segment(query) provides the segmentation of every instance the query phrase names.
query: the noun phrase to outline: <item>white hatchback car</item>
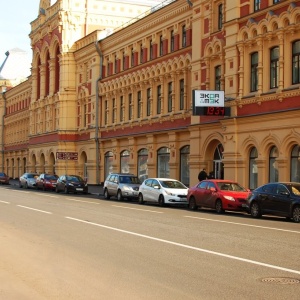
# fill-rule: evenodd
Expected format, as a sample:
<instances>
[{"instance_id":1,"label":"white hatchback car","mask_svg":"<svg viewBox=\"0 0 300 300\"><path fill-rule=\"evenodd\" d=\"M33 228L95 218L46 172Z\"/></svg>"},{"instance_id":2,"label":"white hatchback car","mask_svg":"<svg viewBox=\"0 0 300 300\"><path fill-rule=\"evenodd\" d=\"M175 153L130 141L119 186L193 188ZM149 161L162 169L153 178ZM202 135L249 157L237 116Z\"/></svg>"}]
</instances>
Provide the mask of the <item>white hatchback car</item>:
<instances>
[{"instance_id":1,"label":"white hatchback car","mask_svg":"<svg viewBox=\"0 0 300 300\"><path fill-rule=\"evenodd\" d=\"M177 180L168 178L148 178L143 182L139 188L138 200L141 205L145 202L155 202L162 206L166 204L177 205L188 205L187 198L188 188L184 184Z\"/></svg>"}]
</instances>

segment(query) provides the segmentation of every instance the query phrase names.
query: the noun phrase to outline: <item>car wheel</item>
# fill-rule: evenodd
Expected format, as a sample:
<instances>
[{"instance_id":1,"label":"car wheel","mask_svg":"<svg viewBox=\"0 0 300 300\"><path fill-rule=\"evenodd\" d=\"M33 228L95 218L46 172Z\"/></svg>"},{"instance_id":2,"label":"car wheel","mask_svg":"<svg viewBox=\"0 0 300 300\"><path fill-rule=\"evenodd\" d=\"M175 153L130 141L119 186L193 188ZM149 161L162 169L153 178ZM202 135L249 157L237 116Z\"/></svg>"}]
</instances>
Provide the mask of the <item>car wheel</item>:
<instances>
[{"instance_id":1,"label":"car wheel","mask_svg":"<svg viewBox=\"0 0 300 300\"><path fill-rule=\"evenodd\" d=\"M107 200L111 199L110 198L110 196L106 187L104 190L104 198Z\"/></svg>"},{"instance_id":2,"label":"car wheel","mask_svg":"<svg viewBox=\"0 0 300 300\"><path fill-rule=\"evenodd\" d=\"M58 193L59 193L59 190L57 186L55 188L55 192Z\"/></svg>"},{"instance_id":3,"label":"car wheel","mask_svg":"<svg viewBox=\"0 0 300 300\"><path fill-rule=\"evenodd\" d=\"M28 185L27 182L25 182L24 187L26 189L28 189Z\"/></svg>"},{"instance_id":4,"label":"car wheel","mask_svg":"<svg viewBox=\"0 0 300 300\"><path fill-rule=\"evenodd\" d=\"M19 183L19 188L22 188L22 185L20 180Z\"/></svg>"},{"instance_id":5,"label":"car wheel","mask_svg":"<svg viewBox=\"0 0 300 300\"><path fill-rule=\"evenodd\" d=\"M67 194L69 193L69 191L67 187L64 188L64 193Z\"/></svg>"},{"instance_id":6,"label":"car wheel","mask_svg":"<svg viewBox=\"0 0 300 300\"><path fill-rule=\"evenodd\" d=\"M165 204L164 196L162 195L160 195L158 201L158 202L160 206L164 206Z\"/></svg>"},{"instance_id":7,"label":"car wheel","mask_svg":"<svg viewBox=\"0 0 300 300\"><path fill-rule=\"evenodd\" d=\"M197 210L197 208L196 201L194 197L192 197L189 199L189 203L188 206L190 210Z\"/></svg>"},{"instance_id":8,"label":"car wheel","mask_svg":"<svg viewBox=\"0 0 300 300\"><path fill-rule=\"evenodd\" d=\"M261 215L261 210L259 204L257 202L253 202L250 207L250 213L252 217L257 218L261 217L262 213Z\"/></svg>"},{"instance_id":9,"label":"car wheel","mask_svg":"<svg viewBox=\"0 0 300 300\"><path fill-rule=\"evenodd\" d=\"M46 190L46 189L44 185L42 187L43 192L44 191Z\"/></svg>"},{"instance_id":10,"label":"car wheel","mask_svg":"<svg viewBox=\"0 0 300 300\"><path fill-rule=\"evenodd\" d=\"M223 210L222 202L221 200L217 200L215 206L216 212L219 214L224 213L224 208Z\"/></svg>"},{"instance_id":11,"label":"car wheel","mask_svg":"<svg viewBox=\"0 0 300 300\"><path fill-rule=\"evenodd\" d=\"M292 215L293 217L294 222L299 223L300 221L300 206L295 206L293 209Z\"/></svg>"},{"instance_id":12,"label":"car wheel","mask_svg":"<svg viewBox=\"0 0 300 300\"><path fill-rule=\"evenodd\" d=\"M138 199L139 204L144 204L145 203L143 197L144 196L140 193L139 192Z\"/></svg>"},{"instance_id":13,"label":"car wheel","mask_svg":"<svg viewBox=\"0 0 300 300\"><path fill-rule=\"evenodd\" d=\"M123 199L122 193L121 190L118 190L117 195L117 199L118 201L122 201Z\"/></svg>"}]
</instances>

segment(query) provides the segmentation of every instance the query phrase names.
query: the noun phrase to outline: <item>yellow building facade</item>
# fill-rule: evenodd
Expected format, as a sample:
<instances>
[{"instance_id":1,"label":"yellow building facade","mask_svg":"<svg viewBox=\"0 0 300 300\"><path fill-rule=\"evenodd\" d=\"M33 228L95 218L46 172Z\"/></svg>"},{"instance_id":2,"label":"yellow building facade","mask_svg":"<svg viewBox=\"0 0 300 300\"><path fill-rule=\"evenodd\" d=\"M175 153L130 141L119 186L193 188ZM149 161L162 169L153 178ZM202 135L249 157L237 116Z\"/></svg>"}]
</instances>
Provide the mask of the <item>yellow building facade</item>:
<instances>
[{"instance_id":1,"label":"yellow building facade","mask_svg":"<svg viewBox=\"0 0 300 300\"><path fill-rule=\"evenodd\" d=\"M0 112L2 116L1 131L2 148L1 159L2 169L12 177L18 177L25 171L68 173L75 173L88 178L88 182L93 184L103 182L110 171L136 173L141 179L152 176L177 178L188 185L196 184L199 170L205 167L217 177L236 180L246 187L254 188L268 181L299 181L300 171L299 158L300 110L300 1L225 1L185 0L171 1L150 10L144 6L133 5L130 1L119 1L118 5L111 5L112 1L96 1L86 8L85 1L68 1L60 0L51 6L49 1L41 1L39 17L31 23L32 27L30 35L33 52L32 73L28 80L8 91L1 93ZM225 106L230 108L230 116L224 116L208 110L201 116L193 115L192 90L225 91ZM140 16L134 23L131 17L133 12Z\"/></svg>"}]
</instances>

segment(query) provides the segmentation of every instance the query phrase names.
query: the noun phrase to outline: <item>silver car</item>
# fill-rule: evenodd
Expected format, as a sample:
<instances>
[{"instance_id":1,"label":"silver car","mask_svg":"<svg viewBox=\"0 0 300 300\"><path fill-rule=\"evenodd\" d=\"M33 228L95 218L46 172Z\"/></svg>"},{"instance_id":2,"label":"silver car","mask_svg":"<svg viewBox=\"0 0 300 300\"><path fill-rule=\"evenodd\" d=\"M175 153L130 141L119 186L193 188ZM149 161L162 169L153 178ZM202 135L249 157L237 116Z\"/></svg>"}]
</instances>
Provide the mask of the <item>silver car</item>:
<instances>
[{"instance_id":1,"label":"silver car","mask_svg":"<svg viewBox=\"0 0 300 300\"><path fill-rule=\"evenodd\" d=\"M106 179L104 183L104 195L105 199L110 199L110 197L116 197L120 201L124 199L124 198L131 199L136 199L138 198L138 194L140 183L140 181L138 177L132 174L116 173L111 173Z\"/></svg>"},{"instance_id":2,"label":"silver car","mask_svg":"<svg viewBox=\"0 0 300 300\"><path fill-rule=\"evenodd\" d=\"M19 187L22 188L22 187L27 188L35 188L36 186L36 179L38 178L39 174L35 173L25 173L20 177L19 178Z\"/></svg>"}]
</instances>

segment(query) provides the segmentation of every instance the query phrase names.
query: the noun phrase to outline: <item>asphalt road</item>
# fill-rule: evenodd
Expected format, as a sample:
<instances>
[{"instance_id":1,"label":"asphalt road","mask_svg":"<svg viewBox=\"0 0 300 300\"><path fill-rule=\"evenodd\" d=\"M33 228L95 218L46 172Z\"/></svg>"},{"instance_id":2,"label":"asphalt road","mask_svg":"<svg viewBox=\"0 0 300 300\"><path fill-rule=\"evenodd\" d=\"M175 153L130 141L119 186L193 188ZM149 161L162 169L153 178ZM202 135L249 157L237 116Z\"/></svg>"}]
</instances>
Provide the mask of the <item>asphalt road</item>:
<instances>
[{"instance_id":1,"label":"asphalt road","mask_svg":"<svg viewBox=\"0 0 300 300\"><path fill-rule=\"evenodd\" d=\"M300 225L283 219L268 217L256 220L243 213L229 213L218 215L209 210L189 211L184 208L163 208L153 205L140 205L136 203L101 199L96 195L68 195L21 189L15 186L0 186L0 300L71 299L126 299L165 299L300 299Z\"/></svg>"}]
</instances>

